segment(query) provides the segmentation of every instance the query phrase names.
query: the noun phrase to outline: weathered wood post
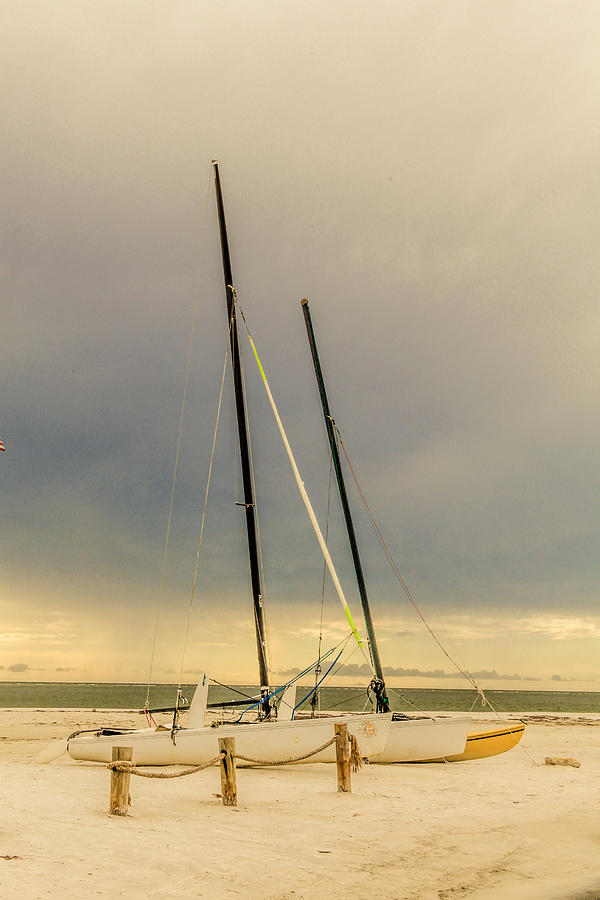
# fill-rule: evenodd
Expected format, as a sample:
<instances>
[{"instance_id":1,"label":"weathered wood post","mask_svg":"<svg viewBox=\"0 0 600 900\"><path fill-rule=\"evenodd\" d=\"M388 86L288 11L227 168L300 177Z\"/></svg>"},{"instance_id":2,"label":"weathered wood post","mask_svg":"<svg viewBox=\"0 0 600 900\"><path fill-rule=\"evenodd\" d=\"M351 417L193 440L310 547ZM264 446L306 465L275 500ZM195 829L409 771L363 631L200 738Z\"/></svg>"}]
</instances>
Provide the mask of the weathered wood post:
<instances>
[{"instance_id":1,"label":"weathered wood post","mask_svg":"<svg viewBox=\"0 0 600 900\"><path fill-rule=\"evenodd\" d=\"M336 723L335 725L337 774L338 792L351 792L351 779L350 756L348 730L347 724L343 723Z\"/></svg>"},{"instance_id":2,"label":"weathered wood post","mask_svg":"<svg viewBox=\"0 0 600 900\"><path fill-rule=\"evenodd\" d=\"M221 757L220 763L221 783L221 790L223 805L232 806L237 806L236 768L235 753L235 738L230 737L228 738L219 738L219 749Z\"/></svg>"},{"instance_id":3,"label":"weathered wood post","mask_svg":"<svg viewBox=\"0 0 600 900\"><path fill-rule=\"evenodd\" d=\"M127 815L130 802L129 786L130 786L130 771L118 771L113 768L111 772L110 797L110 814L123 816ZM112 747L112 762L131 762L133 755L133 748L129 747Z\"/></svg>"}]
</instances>

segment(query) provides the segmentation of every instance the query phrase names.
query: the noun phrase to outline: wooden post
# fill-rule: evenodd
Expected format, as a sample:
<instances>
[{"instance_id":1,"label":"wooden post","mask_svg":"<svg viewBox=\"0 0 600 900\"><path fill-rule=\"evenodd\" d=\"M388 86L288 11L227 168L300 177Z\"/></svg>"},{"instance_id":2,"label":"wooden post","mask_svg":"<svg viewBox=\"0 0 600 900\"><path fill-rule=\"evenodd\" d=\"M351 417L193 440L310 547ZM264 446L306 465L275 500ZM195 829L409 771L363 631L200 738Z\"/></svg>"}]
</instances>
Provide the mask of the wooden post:
<instances>
[{"instance_id":1,"label":"wooden post","mask_svg":"<svg viewBox=\"0 0 600 900\"><path fill-rule=\"evenodd\" d=\"M235 738L231 737L229 738L219 738L219 749L221 756L220 764L221 782L221 790L223 805L232 806L237 806L236 768L235 755Z\"/></svg>"},{"instance_id":2,"label":"wooden post","mask_svg":"<svg viewBox=\"0 0 600 900\"><path fill-rule=\"evenodd\" d=\"M127 815L130 802L129 786L130 786L130 771L117 771L112 768L111 773L110 798L110 814L123 816ZM118 747L112 747L112 762L125 761L132 761L133 753L133 748L129 747Z\"/></svg>"},{"instance_id":3,"label":"wooden post","mask_svg":"<svg viewBox=\"0 0 600 900\"><path fill-rule=\"evenodd\" d=\"M350 756L348 730L347 724L343 723L336 723L335 725L337 774L338 792L351 792L351 779Z\"/></svg>"}]
</instances>

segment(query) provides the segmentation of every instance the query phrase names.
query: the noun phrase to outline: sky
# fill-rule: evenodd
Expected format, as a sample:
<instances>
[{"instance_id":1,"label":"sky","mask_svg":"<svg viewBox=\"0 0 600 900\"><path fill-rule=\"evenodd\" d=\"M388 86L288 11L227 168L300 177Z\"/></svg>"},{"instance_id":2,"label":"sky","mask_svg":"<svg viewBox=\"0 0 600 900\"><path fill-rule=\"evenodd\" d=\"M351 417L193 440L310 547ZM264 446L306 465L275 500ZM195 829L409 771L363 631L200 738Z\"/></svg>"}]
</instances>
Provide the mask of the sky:
<instances>
[{"instance_id":1,"label":"sky","mask_svg":"<svg viewBox=\"0 0 600 900\"><path fill-rule=\"evenodd\" d=\"M487 688L600 690L598 585L600 577L598 232L599 222L600 7L594 2L443 0L191 2L24 2L3 7L1 222L2 335L0 413L1 455L0 680L191 681L201 671L234 683L256 681L256 659L240 496L230 374L226 377L196 583L191 591L228 334L210 160L220 160L236 288L315 511L325 529L329 494L329 457L300 305L308 297L332 410L369 505L424 616L452 658ZM326 647L345 639L347 626L329 580L322 595L323 564L243 333L272 666L275 681L316 659L321 616ZM350 493L383 665L393 685L467 687L413 610L381 552L356 492ZM359 603L337 499L332 491L328 532L332 554L357 622ZM166 566L163 558L186 372L185 408ZM350 654L340 683L365 683L359 656Z\"/></svg>"}]
</instances>

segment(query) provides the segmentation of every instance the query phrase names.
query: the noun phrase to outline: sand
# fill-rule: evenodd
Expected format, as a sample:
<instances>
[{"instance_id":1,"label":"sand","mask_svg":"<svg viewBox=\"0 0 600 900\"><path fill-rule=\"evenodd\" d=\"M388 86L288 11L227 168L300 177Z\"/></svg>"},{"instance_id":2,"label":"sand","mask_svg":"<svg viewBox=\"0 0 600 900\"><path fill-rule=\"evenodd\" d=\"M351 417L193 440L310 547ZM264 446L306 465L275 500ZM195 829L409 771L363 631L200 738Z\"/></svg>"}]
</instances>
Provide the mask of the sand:
<instances>
[{"instance_id":1,"label":"sand","mask_svg":"<svg viewBox=\"0 0 600 900\"><path fill-rule=\"evenodd\" d=\"M108 816L109 773L103 765L72 761L65 755L46 765L35 761L50 740L62 738L76 728L104 724L140 724L138 719L125 711L0 710L1 811L0 816L0 897L14 897L230 898L235 897L287 900L307 898L400 898L408 900L510 900L592 900L600 897L600 715L525 715L529 725L519 748L487 760L450 764L367 766L354 776L352 794L337 794L335 767L316 764L275 769L238 769L238 808L225 808L216 795L221 786L217 768L166 782L132 777L130 815L123 818ZM543 765L546 756L577 758L580 768ZM495 723L495 718L479 714L475 722Z\"/></svg>"}]
</instances>

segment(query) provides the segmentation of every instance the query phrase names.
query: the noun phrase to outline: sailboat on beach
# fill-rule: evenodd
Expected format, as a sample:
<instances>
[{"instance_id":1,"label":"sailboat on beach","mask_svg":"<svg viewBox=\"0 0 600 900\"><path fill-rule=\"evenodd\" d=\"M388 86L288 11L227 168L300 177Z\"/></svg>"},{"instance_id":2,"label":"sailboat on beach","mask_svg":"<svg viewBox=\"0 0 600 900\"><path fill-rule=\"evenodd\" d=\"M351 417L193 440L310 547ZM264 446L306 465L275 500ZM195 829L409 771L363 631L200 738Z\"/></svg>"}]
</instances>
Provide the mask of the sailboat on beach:
<instances>
[{"instance_id":1,"label":"sailboat on beach","mask_svg":"<svg viewBox=\"0 0 600 900\"><path fill-rule=\"evenodd\" d=\"M208 678L204 678L196 689L184 728L179 722L180 702L179 694L173 712L173 726L139 729L104 729L76 733L68 740L68 752L75 759L110 761L113 744L132 746L134 761L139 764L158 765L176 763L199 764L214 758L219 737L236 737L236 750L245 756L273 762L295 759L326 743L333 733L333 723L345 723L357 740L361 755L373 761L410 761L463 752L469 722L448 719L443 727L435 728L431 719L405 719L397 724L392 758L381 757L387 745L392 716L391 712L301 715L294 698L296 682L274 689L271 683L267 659L267 640L264 616L256 517L256 504L249 446L246 402L240 359L238 328L239 305L233 279L219 170L215 161L213 166L226 298L243 490L243 512L245 517L259 672L260 694L236 720L221 723L205 724ZM299 472L253 340L248 330L248 339L301 495L345 615L349 629L375 679L377 674L354 622L331 558ZM328 762L334 760L336 750L331 745L305 761ZM333 649L328 652L334 662L339 658Z\"/></svg>"},{"instance_id":2,"label":"sailboat on beach","mask_svg":"<svg viewBox=\"0 0 600 900\"><path fill-rule=\"evenodd\" d=\"M263 605L254 488L249 444L246 402L240 358L236 299L218 165L214 161L213 166L224 276L243 489L243 508L245 518L261 696L245 702L246 710L229 722L205 724L209 677L203 676L188 709L181 702L180 691L174 708L147 710L149 714L160 712L173 712L172 727L157 726L140 729L96 729L71 735L67 743L68 752L73 759L106 762L110 761L114 744L132 746L134 762L141 765L202 764L215 757L220 737L235 737L237 753L259 760L276 763L296 759L327 743L332 736L334 723L344 723L357 740L361 755L368 759L382 750L386 741L391 715L381 718L368 713L300 718L294 715L295 683L275 689L271 685L267 659L267 640ZM263 370L259 363L260 371L299 483L300 479ZM306 760L312 762L334 762L335 747L328 746ZM359 645L363 646L340 587L339 593L349 626ZM302 485L303 498L319 537L320 533L306 493ZM185 727L180 724L179 714L185 708L188 714ZM327 550L328 564L335 582L339 583Z\"/></svg>"},{"instance_id":3,"label":"sailboat on beach","mask_svg":"<svg viewBox=\"0 0 600 900\"><path fill-rule=\"evenodd\" d=\"M371 611L338 448L337 430L330 409L319 357L308 300L302 299L301 304L329 444L332 466L335 476L352 558L366 627L368 644L374 675L370 686L376 698L377 713L386 713L391 709L376 638L375 628ZM440 744L444 744L450 723L465 729L465 744L461 752L426 754L419 760L415 756L412 761L462 761L497 755L510 749L518 743L525 730L525 724L505 725L495 729L466 733L470 722L469 718L439 717L430 717L432 732L439 733ZM408 721L423 721L422 717L417 718L394 712L386 749L376 757L375 762L396 762L401 752L400 738ZM476 690L480 690L471 677L467 676Z\"/></svg>"}]
</instances>

